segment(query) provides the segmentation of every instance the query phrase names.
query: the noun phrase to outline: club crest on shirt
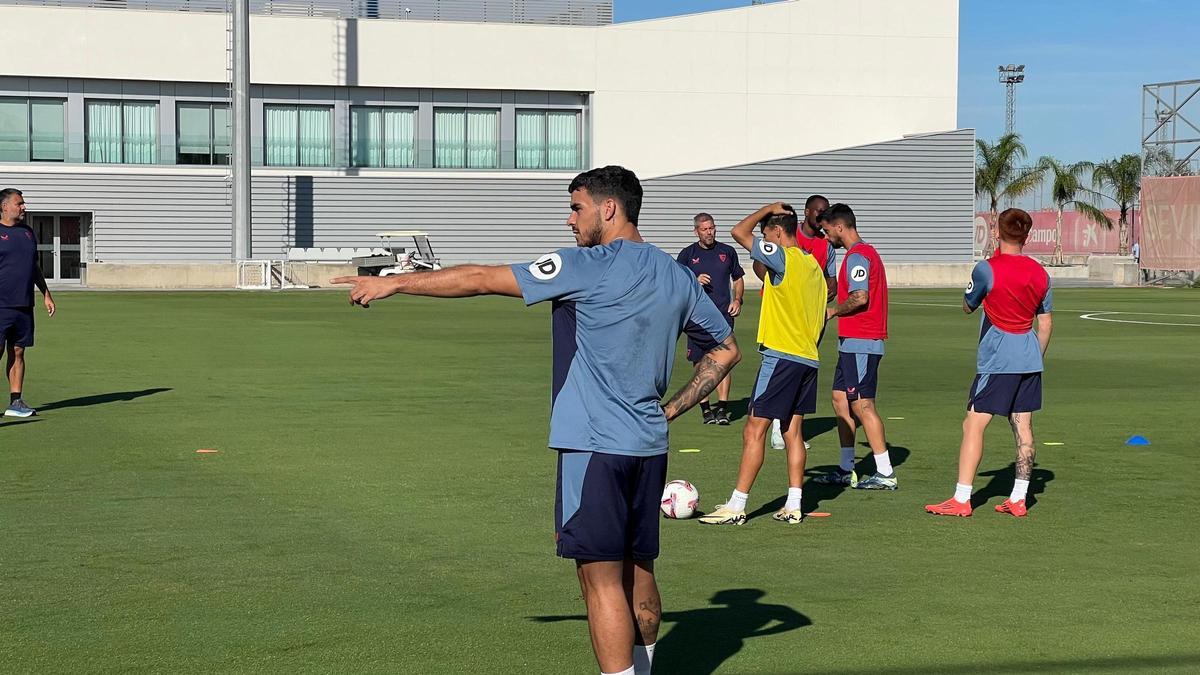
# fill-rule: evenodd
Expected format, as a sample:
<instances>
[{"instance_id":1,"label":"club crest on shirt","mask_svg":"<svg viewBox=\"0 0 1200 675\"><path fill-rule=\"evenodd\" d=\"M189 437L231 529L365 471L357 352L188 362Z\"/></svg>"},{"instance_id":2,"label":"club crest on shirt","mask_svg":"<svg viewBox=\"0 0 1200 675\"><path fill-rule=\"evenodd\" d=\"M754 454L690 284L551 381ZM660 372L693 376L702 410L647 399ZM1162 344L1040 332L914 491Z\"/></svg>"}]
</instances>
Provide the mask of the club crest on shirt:
<instances>
[{"instance_id":1,"label":"club crest on shirt","mask_svg":"<svg viewBox=\"0 0 1200 675\"><path fill-rule=\"evenodd\" d=\"M539 258L529 265L528 269L534 278L543 281L548 281L556 277L562 269L562 258L556 253L549 253Z\"/></svg>"},{"instance_id":2,"label":"club crest on shirt","mask_svg":"<svg viewBox=\"0 0 1200 675\"><path fill-rule=\"evenodd\" d=\"M692 260L692 264L699 264L700 262L700 258L696 257L691 259Z\"/></svg>"},{"instance_id":3,"label":"club crest on shirt","mask_svg":"<svg viewBox=\"0 0 1200 675\"><path fill-rule=\"evenodd\" d=\"M721 253L718 255L720 262L725 263L727 260L727 254L723 253Z\"/></svg>"}]
</instances>

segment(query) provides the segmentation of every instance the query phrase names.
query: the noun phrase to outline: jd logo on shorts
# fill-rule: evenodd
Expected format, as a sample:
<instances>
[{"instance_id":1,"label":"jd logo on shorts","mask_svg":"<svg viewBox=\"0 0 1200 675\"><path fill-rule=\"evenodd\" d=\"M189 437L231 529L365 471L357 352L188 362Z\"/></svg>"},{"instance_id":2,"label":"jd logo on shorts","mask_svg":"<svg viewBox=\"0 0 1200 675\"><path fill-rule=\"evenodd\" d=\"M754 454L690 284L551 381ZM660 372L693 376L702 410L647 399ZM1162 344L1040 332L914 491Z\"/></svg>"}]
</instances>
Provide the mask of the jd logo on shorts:
<instances>
[{"instance_id":1,"label":"jd logo on shorts","mask_svg":"<svg viewBox=\"0 0 1200 675\"><path fill-rule=\"evenodd\" d=\"M966 293L970 293L973 291L974 285L973 280L970 280L967 285L966 288Z\"/></svg>"},{"instance_id":2,"label":"jd logo on shorts","mask_svg":"<svg viewBox=\"0 0 1200 675\"><path fill-rule=\"evenodd\" d=\"M535 278L542 281L548 281L556 277L561 270L562 266L562 258L556 253L548 253L530 264L528 269Z\"/></svg>"},{"instance_id":3,"label":"jd logo on shorts","mask_svg":"<svg viewBox=\"0 0 1200 675\"><path fill-rule=\"evenodd\" d=\"M855 281L862 281L866 279L868 274L866 268L862 266L855 266L851 271L851 279Z\"/></svg>"}]
</instances>

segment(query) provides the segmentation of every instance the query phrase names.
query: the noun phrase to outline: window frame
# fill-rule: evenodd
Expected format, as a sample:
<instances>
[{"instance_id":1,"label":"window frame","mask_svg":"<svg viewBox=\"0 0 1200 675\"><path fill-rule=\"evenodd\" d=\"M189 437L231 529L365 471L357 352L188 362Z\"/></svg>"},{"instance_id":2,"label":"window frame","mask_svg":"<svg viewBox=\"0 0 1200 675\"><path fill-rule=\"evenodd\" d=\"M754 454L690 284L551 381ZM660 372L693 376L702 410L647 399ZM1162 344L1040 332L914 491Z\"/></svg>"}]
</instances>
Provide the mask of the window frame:
<instances>
[{"instance_id":1,"label":"window frame","mask_svg":"<svg viewBox=\"0 0 1200 675\"><path fill-rule=\"evenodd\" d=\"M501 107L486 105L471 106L467 105L434 105L432 109L433 135L433 155L432 168L443 170L463 170L478 171L497 170L502 168L502 162L501 153L502 141L501 137L503 112ZM469 127L467 116L471 112L489 112L495 114L495 148L496 162L490 167L473 167L469 165L469 154L468 149L470 144ZM464 143L464 159L463 166L439 166L437 158L437 115L438 111L449 112L463 112L463 118L462 127Z\"/></svg>"},{"instance_id":2,"label":"window frame","mask_svg":"<svg viewBox=\"0 0 1200 675\"><path fill-rule=\"evenodd\" d=\"M152 99L132 98L128 99L118 98L102 98L85 98L83 107L84 119L84 163L136 166L152 166L161 164L161 122L160 118L162 101L158 99ZM125 145L126 141L124 108L127 103L132 104L150 104L154 106L156 123L154 141L156 162L150 163L131 163L125 161ZM92 160L90 147L91 130L88 109L90 103L115 103L120 105L120 119L121 127L119 144L120 150L120 162L100 162Z\"/></svg>"},{"instance_id":3,"label":"window frame","mask_svg":"<svg viewBox=\"0 0 1200 675\"><path fill-rule=\"evenodd\" d=\"M66 129L67 123L67 99L62 97L44 96L0 96L0 101L9 101L24 102L25 111L26 157L23 163L46 162L54 162L65 163L67 155ZM33 118L32 110L34 102L56 102L62 105L63 116L62 135L63 155L62 159L40 159L34 157ZM21 161L11 161L3 163L21 163Z\"/></svg>"},{"instance_id":4,"label":"window frame","mask_svg":"<svg viewBox=\"0 0 1200 675\"><path fill-rule=\"evenodd\" d=\"M263 166L276 168L285 167L312 168L337 168L338 164L335 155L337 144L336 130L334 122L336 106L332 104L314 104L271 101L263 100L262 105ZM306 109L324 111L328 114L329 146L329 159L327 164L314 165L302 163L301 159L300 144L301 128L299 112ZM278 109L292 109L296 111L296 118L294 146L296 158L296 164L273 164L268 162L268 140L267 125L268 113L271 108Z\"/></svg>"},{"instance_id":5,"label":"window frame","mask_svg":"<svg viewBox=\"0 0 1200 675\"><path fill-rule=\"evenodd\" d=\"M199 99L191 100L177 99L175 109L175 164L181 166L229 166L232 162L232 127L230 131L230 151L226 156L228 160L222 163L215 161L217 154L216 149L215 124L215 109L220 108L231 111L231 105L225 102ZM209 129L208 133L209 149L209 163L185 163L180 161L181 150L180 135L181 131L180 118L180 109L185 106L199 107L207 105L209 112Z\"/></svg>"},{"instance_id":6,"label":"window frame","mask_svg":"<svg viewBox=\"0 0 1200 675\"><path fill-rule=\"evenodd\" d=\"M419 140L420 118L420 110L419 106L403 105L359 104L347 104L347 138L349 143L348 168L389 169L407 169L420 168L420 144ZM412 164L407 166L390 166L382 163L382 158L386 157L388 148L388 136L386 132L386 125L382 124L384 111L405 111L413 114L413 124L414 128L412 148L413 154ZM372 166L368 164L355 164L354 159L356 143L354 132L354 115L357 110L380 111L381 144L380 148L381 162L380 166Z\"/></svg>"},{"instance_id":7,"label":"window frame","mask_svg":"<svg viewBox=\"0 0 1200 675\"><path fill-rule=\"evenodd\" d=\"M552 108L528 106L516 106L513 113L514 125L513 133L514 153L514 167L519 171L573 171L580 170L584 161L583 141L584 131L583 127L584 115L584 110L579 108ZM576 146L577 158L574 166L565 168L554 168L550 167L549 121L550 115L568 113L573 114L576 120ZM544 121L542 128L542 159L546 168L524 168L517 166L517 162L515 149L519 144L520 140L517 135L519 127L516 121L523 114L536 113L541 115Z\"/></svg>"}]
</instances>

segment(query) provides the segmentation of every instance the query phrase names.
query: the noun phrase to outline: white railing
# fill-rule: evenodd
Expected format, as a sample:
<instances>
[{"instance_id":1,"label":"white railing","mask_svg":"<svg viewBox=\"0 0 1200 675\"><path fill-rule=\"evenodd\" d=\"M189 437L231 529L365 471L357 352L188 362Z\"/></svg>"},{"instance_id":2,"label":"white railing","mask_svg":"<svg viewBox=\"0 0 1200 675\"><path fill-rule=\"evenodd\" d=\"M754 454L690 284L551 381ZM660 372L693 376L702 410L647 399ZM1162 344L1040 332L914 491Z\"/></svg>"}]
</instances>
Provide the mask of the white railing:
<instances>
[{"instance_id":1,"label":"white railing","mask_svg":"<svg viewBox=\"0 0 1200 675\"><path fill-rule=\"evenodd\" d=\"M567 25L606 25L612 23L612 0L250 0L250 11L255 15L314 16L373 19ZM0 0L0 5L59 7L225 13L227 5L225 0Z\"/></svg>"}]
</instances>

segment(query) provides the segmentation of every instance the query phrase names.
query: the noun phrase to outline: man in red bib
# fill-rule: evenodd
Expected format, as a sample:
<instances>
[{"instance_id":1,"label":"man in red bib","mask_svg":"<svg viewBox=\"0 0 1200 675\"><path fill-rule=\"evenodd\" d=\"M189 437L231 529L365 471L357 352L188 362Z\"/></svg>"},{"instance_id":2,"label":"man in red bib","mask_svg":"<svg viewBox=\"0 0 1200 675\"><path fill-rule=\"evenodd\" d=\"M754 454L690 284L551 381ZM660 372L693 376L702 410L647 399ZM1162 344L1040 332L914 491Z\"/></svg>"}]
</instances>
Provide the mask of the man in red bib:
<instances>
[{"instance_id":1,"label":"man in red bib","mask_svg":"<svg viewBox=\"0 0 1200 675\"><path fill-rule=\"evenodd\" d=\"M996 507L996 511L1022 517L1027 514L1026 497L1034 463L1035 449L1032 428L1032 413L1041 407L1041 375L1052 330L1052 296L1049 276L1039 262L1021 253L1033 223L1029 214L1019 209L1009 209L1001 213L993 230L993 237L999 236L999 244L993 257L976 264L964 297L963 310L968 314L983 306L977 361L977 373L971 388L960 450L958 480L954 496L942 503L926 505L926 511L935 515L970 516L972 484L982 457L985 430L994 415L1009 417L1016 443L1015 484L1009 499Z\"/></svg>"},{"instance_id":2,"label":"man in red bib","mask_svg":"<svg viewBox=\"0 0 1200 675\"><path fill-rule=\"evenodd\" d=\"M888 303L888 284L883 264L875 249L863 241L858 233L855 214L849 205L839 203L832 206L820 216L827 239L834 245L846 250L837 284L836 306L827 309L827 319L838 317L838 360L833 383L833 406L837 415L841 454L838 470L813 479L818 483L848 485L856 489L897 490L898 483L886 442L883 422L875 407L878 371L887 337ZM861 482L854 470L856 429L858 424L862 426L874 456L876 472Z\"/></svg>"}]
</instances>

